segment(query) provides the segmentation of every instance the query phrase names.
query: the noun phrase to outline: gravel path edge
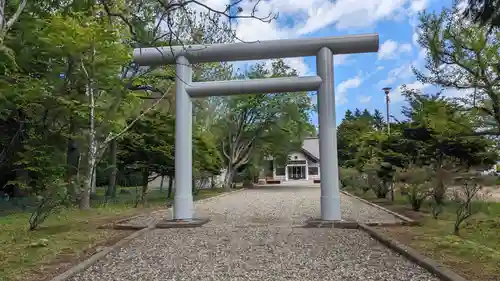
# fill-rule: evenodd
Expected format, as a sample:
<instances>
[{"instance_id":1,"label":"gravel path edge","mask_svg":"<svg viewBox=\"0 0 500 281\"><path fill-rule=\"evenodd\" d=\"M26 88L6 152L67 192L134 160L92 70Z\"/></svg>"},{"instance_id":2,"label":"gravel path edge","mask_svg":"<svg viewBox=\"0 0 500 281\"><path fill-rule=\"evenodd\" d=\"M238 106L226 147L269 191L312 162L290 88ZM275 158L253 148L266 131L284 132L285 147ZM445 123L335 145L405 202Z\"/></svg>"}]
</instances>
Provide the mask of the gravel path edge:
<instances>
[{"instance_id":1,"label":"gravel path edge","mask_svg":"<svg viewBox=\"0 0 500 281\"><path fill-rule=\"evenodd\" d=\"M115 244L111 246L107 247L101 251L91 256L87 259L79 263L58 276L54 277L51 281L65 281L72 277L76 274L81 272L88 268L113 251L119 248L124 246L131 241L136 238L154 229L154 226L150 226L150 227L137 231L119 241Z\"/></svg>"},{"instance_id":2,"label":"gravel path edge","mask_svg":"<svg viewBox=\"0 0 500 281\"><path fill-rule=\"evenodd\" d=\"M85 260L77 264L66 271L62 273L51 279L51 281L65 281L88 268L103 258L110 253L124 246L130 242L134 239L139 237L154 229L155 229L155 224L151 224L146 227L136 231L128 236L122 239L113 245L105 248L97 253L96 253ZM213 199L222 197L239 192L245 190L245 188L240 188L240 189L228 192L224 192L220 194L198 200L194 201L198 203L209 201ZM141 215L137 215L126 219L117 220L120 222L128 221ZM171 209L173 207L169 207L163 210ZM161 209L156 211L162 211Z\"/></svg>"},{"instance_id":3,"label":"gravel path edge","mask_svg":"<svg viewBox=\"0 0 500 281\"><path fill-rule=\"evenodd\" d=\"M174 205L168 205L167 208L149 211L136 215L126 218L120 219L116 221L106 224L99 226L98 229L105 229L126 230L139 230L144 229L150 227L147 225L131 225L127 223L139 217L153 213L166 211L171 209ZM193 201L197 203L201 203L209 201L213 199L219 198L245 190L245 188L241 188L239 189L227 192L223 192L217 195Z\"/></svg>"},{"instance_id":4,"label":"gravel path edge","mask_svg":"<svg viewBox=\"0 0 500 281\"><path fill-rule=\"evenodd\" d=\"M402 220L404 225L408 225L412 226L421 224L417 221L412 219L398 213L390 210L379 205L371 202L359 197L352 194L346 191L341 190L340 192L346 195L356 199L362 202L371 206L389 213L397 217ZM373 224L369 226L375 226L378 224Z\"/></svg>"},{"instance_id":5,"label":"gravel path edge","mask_svg":"<svg viewBox=\"0 0 500 281\"><path fill-rule=\"evenodd\" d=\"M359 223L359 228L367 233L372 237L395 252L400 254L428 271L433 274L441 280L446 281L467 281L467 280L449 269L443 265L421 254L412 248L393 240L389 237L381 232L365 224Z\"/></svg>"}]
</instances>

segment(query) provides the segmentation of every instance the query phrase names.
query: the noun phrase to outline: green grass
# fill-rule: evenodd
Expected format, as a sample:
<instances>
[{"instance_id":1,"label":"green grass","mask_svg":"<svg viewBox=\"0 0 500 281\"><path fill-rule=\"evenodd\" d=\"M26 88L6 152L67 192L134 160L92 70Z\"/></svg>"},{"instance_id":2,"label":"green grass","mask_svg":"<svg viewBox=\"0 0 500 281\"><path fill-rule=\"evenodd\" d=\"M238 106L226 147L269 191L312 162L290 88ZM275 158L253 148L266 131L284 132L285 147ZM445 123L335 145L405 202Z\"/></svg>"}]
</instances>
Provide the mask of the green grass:
<instances>
[{"instance_id":1,"label":"green grass","mask_svg":"<svg viewBox=\"0 0 500 281\"><path fill-rule=\"evenodd\" d=\"M147 211L165 207L167 202L166 192L153 191L149 196L147 208L133 208L135 194L120 194L119 199L104 206L98 201L93 202L94 208L84 211L73 208L66 209L59 213L49 217L39 230L28 231L28 225L29 213L18 213L0 217L0 240L3 244L0 248L0 281L39 280L47 274L54 270L55 266L65 261L74 262L76 258L83 256L86 250L111 240L119 238L130 234L124 231L97 229L102 224ZM222 193L223 189L200 190L195 199L207 198ZM32 244L40 244L46 239L47 245L36 247Z\"/></svg>"},{"instance_id":2,"label":"green grass","mask_svg":"<svg viewBox=\"0 0 500 281\"><path fill-rule=\"evenodd\" d=\"M476 202L476 207L481 210L462 224L460 232L460 236L452 235L455 218L455 211L457 207L457 203L450 201L445 204L443 212L437 220L431 216L431 201L425 202L419 213L412 211L406 197L397 194L394 203L387 199L376 199L372 191L364 194L357 191L349 190L348 191L373 202L378 203L387 208L411 217L420 217L421 227L393 227L383 229L394 238L418 250L428 256L449 266L455 271L470 280L482 281L487 280L500 280L500 234L500 203L490 202Z\"/></svg>"}]
</instances>

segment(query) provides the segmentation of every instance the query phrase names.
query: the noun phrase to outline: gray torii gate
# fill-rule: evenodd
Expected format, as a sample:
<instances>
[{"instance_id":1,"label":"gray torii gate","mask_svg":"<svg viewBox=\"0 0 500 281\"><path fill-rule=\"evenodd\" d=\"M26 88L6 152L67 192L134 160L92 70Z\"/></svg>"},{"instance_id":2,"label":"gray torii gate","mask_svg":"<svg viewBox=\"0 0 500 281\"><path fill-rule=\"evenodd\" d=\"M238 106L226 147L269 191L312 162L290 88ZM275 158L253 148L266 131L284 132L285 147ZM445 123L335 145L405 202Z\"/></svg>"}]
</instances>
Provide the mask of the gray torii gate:
<instances>
[{"instance_id":1,"label":"gray torii gate","mask_svg":"<svg viewBox=\"0 0 500 281\"><path fill-rule=\"evenodd\" d=\"M379 40L378 34L348 36L261 41L254 43L242 43L180 46L157 48L140 48L134 50L134 61L141 66L176 64L176 118L175 161L175 191L173 221L188 223L194 221L194 207L192 193L192 105L191 98L245 94L309 91L317 91L320 155L321 221L341 221L338 165L333 64L333 55L372 52L378 52ZM204 82L192 82L192 69L190 64L211 62L253 60L297 57L316 56L317 74L316 76Z\"/></svg>"}]
</instances>

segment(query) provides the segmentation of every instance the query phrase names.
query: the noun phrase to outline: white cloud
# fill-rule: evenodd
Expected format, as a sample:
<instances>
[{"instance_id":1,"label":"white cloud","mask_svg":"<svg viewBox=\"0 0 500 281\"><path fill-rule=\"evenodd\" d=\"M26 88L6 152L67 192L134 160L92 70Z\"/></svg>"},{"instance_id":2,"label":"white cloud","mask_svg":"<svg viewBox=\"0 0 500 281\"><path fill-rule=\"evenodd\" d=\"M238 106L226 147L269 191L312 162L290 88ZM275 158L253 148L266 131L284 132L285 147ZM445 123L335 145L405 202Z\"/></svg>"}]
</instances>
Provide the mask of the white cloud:
<instances>
[{"instance_id":1,"label":"white cloud","mask_svg":"<svg viewBox=\"0 0 500 281\"><path fill-rule=\"evenodd\" d=\"M407 53L411 53L412 49L412 48L411 44L407 43L399 44L395 41L391 39L387 40L380 46L378 54L378 58L379 60L390 59L395 59L399 57L401 55Z\"/></svg>"},{"instance_id":2,"label":"white cloud","mask_svg":"<svg viewBox=\"0 0 500 281\"><path fill-rule=\"evenodd\" d=\"M342 54L338 55L334 55L334 64L337 65L342 65L347 64L351 61L348 60L349 56L349 54Z\"/></svg>"},{"instance_id":3,"label":"white cloud","mask_svg":"<svg viewBox=\"0 0 500 281\"><path fill-rule=\"evenodd\" d=\"M271 13L279 13L280 18L267 23L254 19L238 19L235 31L238 38L245 41L269 40L291 38L297 38L323 28L331 26L339 30L360 27L371 27L379 20L398 20L406 17L408 13L418 11L427 6L428 0L367 0L363 1L347 0L338 0L334 1L328 0L273 0L271 1L260 1L256 12L256 16L265 16ZM400 44L389 39L380 47L379 56L382 59L394 58L402 54L411 52L412 47L409 43ZM315 73L315 69L309 69L303 58L292 58L285 61L298 71L300 75L307 75ZM204 4L216 9L223 10L232 0L202 0ZM240 3L243 10L242 14L250 14L256 2L252 0L244 0ZM351 57L347 55L335 55L335 65L350 63ZM256 62L236 62L236 66L242 67ZM197 4L196 11L206 11ZM384 49L388 47L390 52Z\"/></svg>"},{"instance_id":4,"label":"white cloud","mask_svg":"<svg viewBox=\"0 0 500 281\"><path fill-rule=\"evenodd\" d=\"M280 13L281 18L291 18L293 22L286 25L294 28L286 27L280 27L277 20L269 24L251 19L245 19L239 20L237 31L238 36L247 36L262 40L267 40L263 37L280 37L287 34L295 37L311 33L323 28L333 25L338 29L346 29L360 27L370 27L379 20L388 19L395 19L402 18L406 12L405 5L411 0L367 0L363 1L347 0L339 0L335 1L327 0L274 0L259 2L257 16L263 16L272 13ZM243 13L249 13L256 2L249 0L244 0L242 3ZM218 5L222 2L228 3L228 0L209 0L210 2L214 1ZM422 5L412 4L414 10ZM423 0L419 2L427 2ZM250 36L248 34L254 34Z\"/></svg>"},{"instance_id":5,"label":"white cloud","mask_svg":"<svg viewBox=\"0 0 500 281\"><path fill-rule=\"evenodd\" d=\"M338 0L334 2L327 0L311 0L303 1L310 5L306 11L308 19L299 31L299 34L307 34L328 26L334 24L337 29L344 29L360 27L368 27L372 25L377 21L382 19L394 17L399 9L403 8L407 0L394 0L390 1L384 0L367 0L363 1L345 0ZM289 2L284 0L278 0L278 2Z\"/></svg>"},{"instance_id":6,"label":"white cloud","mask_svg":"<svg viewBox=\"0 0 500 281\"><path fill-rule=\"evenodd\" d=\"M443 95L447 97L460 98L461 98L475 94L474 93L474 89L446 89L443 91Z\"/></svg>"},{"instance_id":7,"label":"white cloud","mask_svg":"<svg viewBox=\"0 0 500 281\"><path fill-rule=\"evenodd\" d=\"M387 40L380 46L378 54L379 59L383 59L387 57L391 57L396 50L397 50L398 44L398 43L392 40Z\"/></svg>"},{"instance_id":8,"label":"white cloud","mask_svg":"<svg viewBox=\"0 0 500 281\"><path fill-rule=\"evenodd\" d=\"M430 1L426 0L413 0L412 2L411 0L410 11L415 13L418 12L422 11L422 10L426 9L429 3L428 2Z\"/></svg>"},{"instance_id":9,"label":"white cloud","mask_svg":"<svg viewBox=\"0 0 500 281\"><path fill-rule=\"evenodd\" d=\"M285 58L284 61L287 65L296 70L299 76L304 76L315 75L315 71L311 70L305 62L303 58ZM247 69L253 65L260 63L264 63L266 69L270 70L272 65L272 60L256 60L252 61L240 61L232 63L235 70L239 68L241 70Z\"/></svg>"},{"instance_id":10,"label":"white cloud","mask_svg":"<svg viewBox=\"0 0 500 281\"><path fill-rule=\"evenodd\" d=\"M402 89L401 85L396 88L389 94L391 102L396 103L400 102L404 100L404 98L401 91ZM409 89L419 90L423 92L427 89L433 85L428 84L424 84L420 82L416 81L415 82L407 84L406 83L406 87Z\"/></svg>"},{"instance_id":11,"label":"white cloud","mask_svg":"<svg viewBox=\"0 0 500 281\"><path fill-rule=\"evenodd\" d=\"M365 103L369 103L371 101L372 97L370 96L360 96L358 100L359 100L359 102L364 104Z\"/></svg>"},{"instance_id":12,"label":"white cloud","mask_svg":"<svg viewBox=\"0 0 500 281\"><path fill-rule=\"evenodd\" d=\"M406 43L399 45L399 51L402 53L410 53L412 51L412 47L411 44L407 43Z\"/></svg>"},{"instance_id":13,"label":"white cloud","mask_svg":"<svg viewBox=\"0 0 500 281\"><path fill-rule=\"evenodd\" d=\"M389 70L388 77L384 80L382 80L378 82L377 87L381 88L384 87L393 86L395 82L399 82L400 84L403 80L403 82L409 78L413 76L412 67L411 69L411 64L402 64L404 65L395 68L390 71Z\"/></svg>"},{"instance_id":14,"label":"white cloud","mask_svg":"<svg viewBox=\"0 0 500 281\"><path fill-rule=\"evenodd\" d=\"M420 35L419 34L416 30L412 35L412 43L416 46L418 46L419 45L418 40Z\"/></svg>"},{"instance_id":15,"label":"white cloud","mask_svg":"<svg viewBox=\"0 0 500 281\"><path fill-rule=\"evenodd\" d=\"M375 69L378 71L380 71L384 69L384 66L379 66Z\"/></svg>"},{"instance_id":16,"label":"white cloud","mask_svg":"<svg viewBox=\"0 0 500 281\"><path fill-rule=\"evenodd\" d=\"M347 91L350 89L354 89L360 86L362 82L362 80L360 76L359 75L354 77L347 80L343 81L337 85L335 92L336 102L339 105L345 104L347 101Z\"/></svg>"},{"instance_id":17,"label":"white cloud","mask_svg":"<svg viewBox=\"0 0 500 281\"><path fill-rule=\"evenodd\" d=\"M315 70L314 72L310 70L308 66L305 62L303 58L287 58L285 59L284 60L286 64L287 64L298 72L299 76L304 76L311 75L315 74Z\"/></svg>"}]
</instances>

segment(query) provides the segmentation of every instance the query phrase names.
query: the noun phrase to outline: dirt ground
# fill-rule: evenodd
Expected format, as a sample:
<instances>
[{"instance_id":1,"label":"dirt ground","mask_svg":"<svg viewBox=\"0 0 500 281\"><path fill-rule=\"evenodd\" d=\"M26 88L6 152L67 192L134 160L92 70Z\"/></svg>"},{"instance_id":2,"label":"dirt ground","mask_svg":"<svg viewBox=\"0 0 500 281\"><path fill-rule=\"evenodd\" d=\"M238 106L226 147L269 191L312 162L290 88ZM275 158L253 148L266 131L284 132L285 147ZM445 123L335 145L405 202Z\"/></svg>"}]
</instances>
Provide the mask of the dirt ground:
<instances>
[{"instance_id":1,"label":"dirt ground","mask_svg":"<svg viewBox=\"0 0 500 281\"><path fill-rule=\"evenodd\" d=\"M489 200L496 202L500 202L500 186L496 186L492 187L486 187L486 196L488 199Z\"/></svg>"},{"instance_id":2,"label":"dirt ground","mask_svg":"<svg viewBox=\"0 0 500 281\"><path fill-rule=\"evenodd\" d=\"M500 202L500 186L488 186L490 187L485 187L481 190L478 193L478 199L493 202ZM455 189L460 190L460 187L456 186L453 186L448 189L448 192L451 199L453 191Z\"/></svg>"}]
</instances>

